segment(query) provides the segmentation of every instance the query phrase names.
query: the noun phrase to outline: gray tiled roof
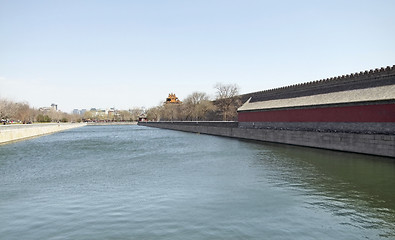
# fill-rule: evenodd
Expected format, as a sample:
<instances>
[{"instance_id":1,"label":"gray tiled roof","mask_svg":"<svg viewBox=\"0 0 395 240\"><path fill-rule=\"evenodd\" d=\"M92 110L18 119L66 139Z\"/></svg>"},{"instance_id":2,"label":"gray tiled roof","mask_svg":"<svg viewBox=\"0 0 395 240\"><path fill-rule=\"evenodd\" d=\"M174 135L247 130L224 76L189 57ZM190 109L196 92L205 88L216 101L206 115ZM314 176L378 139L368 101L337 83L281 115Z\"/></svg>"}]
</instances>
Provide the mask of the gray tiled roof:
<instances>
[{"instance_id":1,"label":"gray tiled roof","mask_svg":"<svg viewBox=\"0 0 395 240\"><path fill-rule=\"evenodd\" d=\"M359 102L379 101L388 100L395 100L395 83L393 85L369 88L335 92L315 95L281 99L270 100L264 101L254 102L250 101L250 99L239 108L238 111L244 111L264 109L295 107L309 106L329 104L354 103Z\"/></svg>"}]
</instances>

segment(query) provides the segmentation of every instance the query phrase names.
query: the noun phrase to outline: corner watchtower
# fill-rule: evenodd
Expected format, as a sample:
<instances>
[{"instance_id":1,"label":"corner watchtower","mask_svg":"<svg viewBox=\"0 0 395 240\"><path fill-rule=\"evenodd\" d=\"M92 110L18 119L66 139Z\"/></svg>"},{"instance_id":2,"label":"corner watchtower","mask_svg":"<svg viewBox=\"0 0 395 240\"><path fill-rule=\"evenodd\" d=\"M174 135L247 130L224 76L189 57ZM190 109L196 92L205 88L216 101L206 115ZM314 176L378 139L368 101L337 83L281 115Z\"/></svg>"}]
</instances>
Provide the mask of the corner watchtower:
<instances>
[{"instance_id":1,"label":"corner watchtower","mask_svg":"<svg viewBox=\"0 0 395 240\"><path fill-rule=\"evenodd\" d=\"M165 104L180 104L182 103L174 93L170 93L166 99L166 100Z\"/></svg>"}]
</instances>

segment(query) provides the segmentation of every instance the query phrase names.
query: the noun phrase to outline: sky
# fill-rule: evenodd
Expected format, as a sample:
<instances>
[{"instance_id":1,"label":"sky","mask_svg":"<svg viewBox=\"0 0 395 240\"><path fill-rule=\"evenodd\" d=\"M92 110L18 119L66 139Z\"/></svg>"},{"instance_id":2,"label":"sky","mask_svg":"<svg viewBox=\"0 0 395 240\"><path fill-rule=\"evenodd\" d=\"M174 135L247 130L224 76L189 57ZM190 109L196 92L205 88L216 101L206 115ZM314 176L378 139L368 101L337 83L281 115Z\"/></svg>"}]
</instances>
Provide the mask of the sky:
<instances>
[{"instance_id":1,"label":"sky","mask_svg":"<svg viewBox=\"0 0 395 240\"><path fill-rule=\"evenodd\" d=\"M70 113L73 109L108 108L127 109L135 107L151 107L161 104L170 93L174 93L182 100L195 91L204 92L215 98L215 83L236 84L240 87L240 93L248 93L388 66L395 65L395 0L333 0L329 1L309 0L288 1L244 0L237 1L227 0L153 0L149 1L117 0L0 0L0 97L19 102L27 102L35 108L57 104L60 110Z\"/></svg>"}]
</instances>

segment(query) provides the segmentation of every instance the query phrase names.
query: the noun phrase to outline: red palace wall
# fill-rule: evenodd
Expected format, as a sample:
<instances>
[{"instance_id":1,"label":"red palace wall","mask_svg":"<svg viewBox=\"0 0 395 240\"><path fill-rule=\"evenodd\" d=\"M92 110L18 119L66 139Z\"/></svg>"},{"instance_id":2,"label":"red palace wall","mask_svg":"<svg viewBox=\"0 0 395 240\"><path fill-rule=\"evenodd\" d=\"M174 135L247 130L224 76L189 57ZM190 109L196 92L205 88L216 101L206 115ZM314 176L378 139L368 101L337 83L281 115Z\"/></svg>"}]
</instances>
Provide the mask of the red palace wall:
<instances>
[{"instance_id":1,"label":"red palace wall","mask_svg":"<svg viewBox=\"0 0 395 240\"><path fill-rule=\"evenodd\" d=\"M323 107L299 109L270 110L262 111L240 112L238 114L238 121L241 122L395 122L395 104L376 104L374 105L342 106L332 107Z\"/></svg>"}]
</instances>

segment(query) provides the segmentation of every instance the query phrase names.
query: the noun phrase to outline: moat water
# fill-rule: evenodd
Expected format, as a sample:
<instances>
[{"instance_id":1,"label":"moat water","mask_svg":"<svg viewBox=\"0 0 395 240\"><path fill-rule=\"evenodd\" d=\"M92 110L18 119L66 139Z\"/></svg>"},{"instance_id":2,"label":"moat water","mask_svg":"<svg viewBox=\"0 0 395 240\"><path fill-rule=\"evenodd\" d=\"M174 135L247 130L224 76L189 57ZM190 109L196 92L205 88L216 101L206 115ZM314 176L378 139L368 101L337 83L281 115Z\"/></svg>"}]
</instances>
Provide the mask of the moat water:
<instances>
[{"instance_id":1,"label":"moat water","mask_svg":"<svg viewBox=\"0 0 395 240\"><path fill-rule=\"evenodd\" d=\"M128 239L304 239L395 239L395 163L393 159L306 148L251 142L219 137L137 126L88 126L42 137L0 146L0 240Z\"/></svg>"}]
</instances>

